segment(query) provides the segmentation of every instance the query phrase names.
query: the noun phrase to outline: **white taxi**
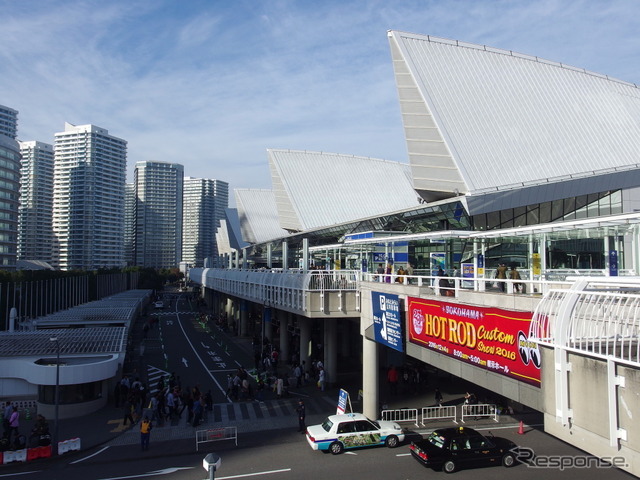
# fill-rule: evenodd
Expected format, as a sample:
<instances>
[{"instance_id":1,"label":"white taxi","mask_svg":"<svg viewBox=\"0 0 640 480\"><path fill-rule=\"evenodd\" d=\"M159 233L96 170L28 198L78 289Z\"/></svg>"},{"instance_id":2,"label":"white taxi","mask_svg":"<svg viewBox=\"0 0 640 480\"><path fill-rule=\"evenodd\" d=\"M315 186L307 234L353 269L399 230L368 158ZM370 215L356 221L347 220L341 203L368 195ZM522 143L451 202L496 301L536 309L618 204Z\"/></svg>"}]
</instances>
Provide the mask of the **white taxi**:
<instances>
[{"instance_id":1,"label":"white taxi","mask_svg":"<svg viewBox=\"0 0 640 480\"><path fill-rule=\"evenodd\" d=\"M345 449L358 448L380 445L385 445L390 448L394 448L404 441L405 435L399 424L388 421L375 421L371 420L361 413L350 413L330 416L321 424L307 427L306 438L312 449L316 450L329 451L333 454L341 454Z\"/></svg>"}]
</instances>

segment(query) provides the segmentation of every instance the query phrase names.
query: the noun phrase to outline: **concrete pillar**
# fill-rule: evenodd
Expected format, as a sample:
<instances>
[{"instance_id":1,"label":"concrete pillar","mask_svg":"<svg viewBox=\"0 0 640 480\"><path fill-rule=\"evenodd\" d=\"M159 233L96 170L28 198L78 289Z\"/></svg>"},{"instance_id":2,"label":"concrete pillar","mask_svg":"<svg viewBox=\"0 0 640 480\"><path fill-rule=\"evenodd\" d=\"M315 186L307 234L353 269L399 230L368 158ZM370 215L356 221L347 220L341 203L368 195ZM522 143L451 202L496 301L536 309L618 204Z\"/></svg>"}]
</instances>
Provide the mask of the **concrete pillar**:
<instances>
[{"instance_id":1,"label":"concrete pillar","mask_svg":"<svg viewBox=\"0 0 640 480\"><path fill-rule=\"evenodd\" d=\"M246 300L240 300L240 320L238 332L238 336L248 336L248 322L249 302Z\"/></svg>"},{"instance_id":2,"label":"concrete pillar","mask_svg":"<svg viewBox=\"0 0 640 480\"><path fill-rule=\"evenodd\" d=\"M242 249L242 269L248 269L248 260L247 249L246 247Z\"/></svg>"},{"instance_id":3,"label":"concrete pillar","mask_svg":"<svg viewBox=\"0 0 640 480\"><path fill-rule=\"evenodd\" d=\"M283 271L287 271L288 269L288 242L283 240L282 245L282 267Z\"/></svg>"},{"instance_id":4,"label":"concrete pillar","mask_svg":"<svg viewBox=\"0 0 640 480\"><path fill-rule=\"evenodd\" d=\"M338 349L337 338L337 319L327 319L323 321L324 339L324 365L326 376L326 382L330 385L336 385L337 381L337 361L338 357L337 353Z\"/></svg>"},{"instance_id":5,"label":"concrete pillar","mask_svg":"<svg viewBox=\"0 0 640 480\"><path fill-rule=\"evenodd\" d=\"M339 355L342 357L347 358L351 357L350 339L354 337L351 336L351 320L346 320L338 324L338 331L340 332L338 344L339 351ZM359 332L355 332L356 336Z\"/></svg>"},{"instance_id":6,"label":"concrete pillar","mask_svg":"<svg viewBox=\"0 0 640 480\"><path fill-rule=\"evenodd\" d=\"M278 311L278 315L280 320L280 331L279 335L280 353L280 365L286 365L289 361L290 357L289 338L288 329L289 323L289 319L291 315L289 312L282 311Z\"/></svg>"},{"instance_id":7,"label":"concrete pillar","mask_svg":"<svg viewBox=\"0 0 640 480\"><path fill-rule=\"evenodd\" d=\"M268 268L272 268L272 244L270 243L268 244L267 245L267 256L266 254L267 266Z\"/></svg>"},{"instance_id":8,"label":"concrete pillar","mask_svg":"<svg viewBox=\"0 0 640 480\"><path fill-rule=\"evenodd\" d=\"M305 368L309 369L310 364L309 355L309 344L311 340L311 319L298 315L297 318L300 331L300 363L305 362Z\"/></svg>"},{"instance_id":9,"label":"concrete pillar","mask_svg":"<svg viewBox=\"0 0 640 480\"><path fill-rule=\"evenodd\" d=\"M377 344L375 341L370 340L363 336L363 414L372 419L377 419L379 415L379 374Z\"/></svg>"},{"instance_id":10,"label":"concrete pillar","mask_svg":"<svg viewBox=\"0 0 640 480\"><path fill-rule=\"evenodd\" d=\"M272 307L265 307L263 311L263 330L264 336L268 339L270 343L272 343L273 337L273 324L272 317L276 309Z\"/></svg>"},{"instance_id":11,"label":"concrete pillar","mask_svg":"<svg viewBox=\"0 0 640 480\"><path fill-rule=\"evenodd\" d=\"M225 313L227 318L226 322L227 326L229 326L232 318L233 312L233 301L231 297L226 297L225 309Z\"/></svg>"},{"instance_id":12,"label":"concrete pillar","mask_svg":"<svg viewBox=\"0 0 640 480\"><path fill-rule=\"evenodd\" d=\"M307 238L303 238L302 247L303 251L302 252L302 271L307 272L309 268L309 239Z\"/></svg>"}]
</instances>

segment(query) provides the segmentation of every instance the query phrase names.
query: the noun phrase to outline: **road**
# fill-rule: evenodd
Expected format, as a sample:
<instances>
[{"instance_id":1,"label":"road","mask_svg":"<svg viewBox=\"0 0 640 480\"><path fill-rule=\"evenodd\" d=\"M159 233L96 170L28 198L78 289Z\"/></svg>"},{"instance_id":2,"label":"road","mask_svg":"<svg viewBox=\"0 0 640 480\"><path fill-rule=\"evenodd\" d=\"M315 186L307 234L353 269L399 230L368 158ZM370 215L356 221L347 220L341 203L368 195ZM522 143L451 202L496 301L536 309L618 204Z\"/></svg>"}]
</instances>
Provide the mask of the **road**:
<instances>
[{"instance_id":1,"label":"road","mask_svg":"<svg viewBox=\"0 0 640 480\"><path fill-rule=\"evenodd\" d=\"M252 367L253 360L248 353L229 340L229 335L220 331L215 327L210 330L205 326L201 325L187 294L165 294L165 307L162 311L157 310L151 313L158 318L161 345L156 348L148 348L144 356L148 369L150 388L153 390L160 375L165 376L173 371L179 378L183 388L198 386L203 393L210 389L214 403L224 403L228 401L226 397L227 375L236 371L239 366Z\"/></svg>"},{"instance_id":2,"label":"road","mask_svg":"<svg viewBox=\"0 0 640 480\"><path fill-rule=\"evenodd\" d=\"M211 445L210 451L215 451L222 459L221 467L214 477L218 480L238 478L268 480L324 480L330 478L423 480L427 478L445 478L446 474L425 469L409 455L408 442L394 450L382 447L357 450L336 456L311 450L303 436L290 429L240 435L237 448L233 442L226 441ZM0 478L63 480L121 480L139 478L166 480L201 480L208 477L201 464L208 451L196 453L193 441L185 440L154 443L152 436L151 449L144 453L139 452L137 446L104 448L53 461L43 470L38 462L14 468L7 478L0 469ZM544 469L519 465L508 471L501 466L455 472L455 479L489 480L505 474L520 480L538 480L542 477L553 479L598 479L605 475L608 480L636 478L619 470L590 468ZM503 436L534 450L537 456L561 455L568 457L592 458L570 446L535 429L531 429L524 435L518 435L516 426L502 426L492 432L497 436ZM412 433L414 439L418 433Z\"/></svg>"}]
</instances>

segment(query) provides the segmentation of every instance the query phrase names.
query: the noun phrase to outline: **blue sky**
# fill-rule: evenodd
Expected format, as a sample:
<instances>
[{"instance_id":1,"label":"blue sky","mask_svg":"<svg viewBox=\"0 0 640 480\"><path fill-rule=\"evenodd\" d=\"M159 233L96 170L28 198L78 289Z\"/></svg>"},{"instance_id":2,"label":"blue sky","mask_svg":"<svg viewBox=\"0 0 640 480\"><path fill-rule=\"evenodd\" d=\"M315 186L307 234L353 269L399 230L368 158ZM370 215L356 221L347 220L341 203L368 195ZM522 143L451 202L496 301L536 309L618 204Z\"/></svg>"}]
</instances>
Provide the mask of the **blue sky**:
<instances>
[{"instance_id":1,"label":"blue sky","mask_svg":"<svg viewBox=\"0 0 640 480\"><path fill-rule=\"evenodd\" d=\"M282 148L334 152L406 162L407 157L386 32L391 29L466 41L538 56L640 84L640 2L636 0L448 1L381 1L205 0L94 1L0 0L0 104L19 110L19 139L52 142L54 133L64 130L64 121L74 124L94 124L127 141L129 180L136 161L149 160L183 163L186 175L228 181L231 188L271 188L266 148ZM338 172L328 172L317 184L328 181Z\"/></svg>"}]
</instances>

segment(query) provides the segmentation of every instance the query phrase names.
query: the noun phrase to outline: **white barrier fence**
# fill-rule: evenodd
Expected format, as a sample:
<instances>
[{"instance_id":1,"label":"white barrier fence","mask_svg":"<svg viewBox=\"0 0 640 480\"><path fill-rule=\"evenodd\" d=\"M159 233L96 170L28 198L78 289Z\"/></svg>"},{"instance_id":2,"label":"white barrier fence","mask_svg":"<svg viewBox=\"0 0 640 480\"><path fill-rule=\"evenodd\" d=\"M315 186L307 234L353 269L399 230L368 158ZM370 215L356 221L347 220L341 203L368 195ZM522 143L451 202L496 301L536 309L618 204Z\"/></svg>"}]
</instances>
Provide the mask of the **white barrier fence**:
<instances>
[{"instance_id":1,"label":"white barrier fence","mask_svg":"<svg viewBox=\"0 0 640 480\"><path fill-rule=\"evenodd\" d=\"M411 408L382 410L381 415L381 419L387 421L393 421L399 423L413 423L417 426L425 426L425 422L436 420L444 420L449 419L457 424L457 406L453 405L443 406L423 407L418 416L418 409ZM495 404L463 404L461 408L460 421L464 423L466 418L471 417L476 419L481 418L489 418L493 417L494 421L498 422L498 410Z\"/></svg>"},{"instance_id":2,"label":"white barrier fence","mask_svg":"<svg viewBox=\"0 0 640 480\"><path fill-rule=\"evenodd\" d=\"M451 419L455 423L457 423L456 418L456 409L457 411L455 404L450 406L423 407L421 413L421 423L423 427L426 421L446 419Z\"/></svg>"},{"instance_id":3,"label":"white barrier fence","mask_svg":"<svg viewBox=\"0 0 640 480\"><path fill-rule=\"evenodd\" d=\"M496 405L492 404L463 404L462 409L461 422L465 423L465 418L472 417L476 419L483 417L489 418L493 417L494 421L498 422L498 417Z\"/></svg>"},{"instance_id":4,"label":"white barrier fence","mask_svg":"<svg viewBox=\"0 0 640 480\"><path fill-rule=\"evenodd\" d=\"M234 440L237 447L237 427L226 427L196 431L196 451L198 451L200 444L218 441L229 440Z\"/></svg>"},{"instance_id":5,"label":"white barrier fence","mask_svg":"<svg viewBox=\"0 0 640 480\"><path fill-rule=\"evenodd\" d=\"M396 409L394 410L386 410L382 411L381 419L385 421L391 421L399 423L408 422L415 423L416 426L418 426L418 409Z\"/></svg>"}]
</instances>

